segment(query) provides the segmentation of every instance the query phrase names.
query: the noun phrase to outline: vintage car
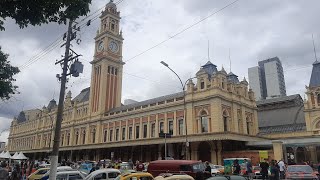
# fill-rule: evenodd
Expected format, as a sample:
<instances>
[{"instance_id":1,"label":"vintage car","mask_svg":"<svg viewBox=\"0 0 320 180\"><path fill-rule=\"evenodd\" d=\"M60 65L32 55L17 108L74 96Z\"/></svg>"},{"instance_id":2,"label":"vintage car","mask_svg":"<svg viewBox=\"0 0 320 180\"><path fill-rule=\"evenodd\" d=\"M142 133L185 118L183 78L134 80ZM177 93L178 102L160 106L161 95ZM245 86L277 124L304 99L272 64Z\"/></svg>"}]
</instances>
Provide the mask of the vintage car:
<instances>
[{"instance_id":1,"label":"vintage car","mask_svg":"<svg viewBox=\"0 0 320 180\"><path fill-rule=\"evenodd\" d=\"M154 179L152 175L149 173L142 172L138 172L136 173L130 173L118 176L115 180L152 180Z\"/></svg>"},{"instance_id":2,"label":"vintage car","mask_svg":"<svg viewBox=\"0 0 320 180\"><path fill-rule=\"evenodd\" d=\"M101 169L94 171L85 178L85 180L90 180L101 179L105 179L112 180L118 177L121 173L118 169L115 169L109 168L107 169Z\"/></svg>"}]
</instances>

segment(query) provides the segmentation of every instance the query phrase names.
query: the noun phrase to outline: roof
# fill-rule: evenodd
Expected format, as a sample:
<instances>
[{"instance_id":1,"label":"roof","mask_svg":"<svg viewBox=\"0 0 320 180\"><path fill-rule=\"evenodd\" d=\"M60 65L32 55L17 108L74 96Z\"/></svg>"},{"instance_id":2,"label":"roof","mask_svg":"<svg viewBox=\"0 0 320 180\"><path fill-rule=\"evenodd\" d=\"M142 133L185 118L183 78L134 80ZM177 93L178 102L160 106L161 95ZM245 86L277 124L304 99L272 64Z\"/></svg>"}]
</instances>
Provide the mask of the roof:
<instances>
[{"instance_id":1,"label":"roof","mask_svg":"<svg viewBox=\"0 0 320 180\"><path fill-rule=\"evenodd\" d=\"M309 87L319 87L320 85L320 63L319 61L315 61L313 64L312 72L310 80Z\"/></svg>"},{"instance_id":2,"label":"roof","mask_svg":"<svg viewBox=\"0 0 320 180\"><path fill-rule=\"evenodd\" d=\"M261 100L256 102L257 106L267 105L268 103L268 105L271 104L275 104L288 101L292 101L298 98L302 99L300 98L302 97L298 94L294 94L296 95L284 96L276 98L268 99Z\"/></svg>"},{"instance_id":3,"label":"roof","mask_svg":"<svg viewBox=\"0 0 320 180\"><path fill-rule=\"evenodd\" d=\"M150 162L149 166L151 163L156 164L178 164L176 163L181 164L192 164L201 162L202 161L192 160L158 160Z\"/></svg>"},{"instance_id":4,"label":"roof","mask_svg":"<svg viewBox=\"0 0 320 180\"><path fill-rule=\"evenodd\" d=\"M17 119L18 123L20 123L26 121L26 119L24 111L21 111L19 114Z\"/></svg>"},{"instance_id":5,"label":"roof","mask_svg":"<svg viewBox=\"0 0 320 180\"><path fill-rule=\"evenodd\" d=\"M305 124L304 112L302 111L304 110L303 105L301 106L297 106L287 107L277 108L265 110L258 110L258 115L259 129L260 127L277 126L286 125L290 125L298 123L303 123Z\"/></svg>"},{"instance_id":6,"label":"roof","mask_svg":"<svg viewBox=\"0 0 320 180\"><path fill-rule=\"evenodd\" d=\"M90 87L84 89L80 92L81 93L77 95L73 100L73 101L84 102L89 101L90 91Z\"/></svg>"},{"instance_id":7,"label":"roof","mask_svg":"<svg viewBox=\"0 0 320 180\"><path fill-rule=\"evenodd\" d=\"M269 134L276 133L284 133L293 132L302 131L306 131L306 124L304 123L301 123L297 124L291 124L290 126L286 125L276 126L272 126L259 128L259 135Z\"/></svg>"},{"instance_id":8,"label":"roof","mask_svg":"<svg viewBox=\"0 0 320 180\"><path fill-rule=\"evenodd\" d=\"M57 106L56 102L53 98L49 103L47 107L47 108L50 112L51 110L52 109Z\"/></svg>"},{"instance_id":9,"label":"roof","mask_svg":"<svg viewBox=\"0 0 320 180\"><path fill-rule=\"evenodd\" d=\"M120 111L137 107L146 105L153 104L155 103L164 101L176 98L182 98L184 95L183 91L178 93L170 94L168 95L155 98L139 102L131 104L118 107L112 109L107 113L110 113Z\"/></svg>"}]
</instances>

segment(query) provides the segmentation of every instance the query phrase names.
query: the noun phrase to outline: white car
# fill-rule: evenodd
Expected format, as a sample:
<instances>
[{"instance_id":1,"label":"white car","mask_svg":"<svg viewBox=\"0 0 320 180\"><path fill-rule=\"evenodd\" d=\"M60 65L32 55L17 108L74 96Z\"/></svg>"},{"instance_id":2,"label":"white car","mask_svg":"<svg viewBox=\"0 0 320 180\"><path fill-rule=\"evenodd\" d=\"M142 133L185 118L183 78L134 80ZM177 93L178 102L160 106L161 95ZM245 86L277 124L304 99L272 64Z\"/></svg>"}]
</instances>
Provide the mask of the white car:
<instances>
[{"instance_id":1,"label":"white car","mask_svg":"<svg viewBox=\"0 0 320 180\"><path fill-rule=\"evenodd\" d=\"M56 180L84 180L85 178L83 174L79 171L75 170L71 171L67 171L57 172Z\"/></svg>"},{"instance_id":2,"label":"white car","mask_svg":"<svg viewBox=\"0 0 320 180\"><path fill-rule=\"evenodd\" d=\"M220 170L215 166L217 165L209 164L211 168L211 174L214 175L221 174Z\"/></svg>"},{"instance_id":3,"label":"white car","mask_svg":"<svg viewBox=\"0 0 320 180\"><path fill-rule=\"evenodd\" d=\"M94 171L88 175L85 179L86 180L92 180L96 179L103 180L112 180L119 176L122 173L117 169L107 168L109 169L101 169Z\"/></svg>"}]
</instances>

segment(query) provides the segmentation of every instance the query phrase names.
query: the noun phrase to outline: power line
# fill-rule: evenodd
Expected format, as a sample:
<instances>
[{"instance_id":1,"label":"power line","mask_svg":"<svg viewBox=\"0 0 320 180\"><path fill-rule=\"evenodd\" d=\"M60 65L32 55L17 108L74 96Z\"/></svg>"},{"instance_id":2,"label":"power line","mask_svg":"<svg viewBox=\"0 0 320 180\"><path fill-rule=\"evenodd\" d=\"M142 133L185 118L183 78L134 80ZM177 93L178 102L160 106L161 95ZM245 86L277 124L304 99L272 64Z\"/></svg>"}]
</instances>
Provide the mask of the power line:
<instances>
[{"instance_id":1,"label":"power line","mask_svg":"<svg viewBox=\"0 0 320 180\"><path fill-rule=\"evenodd\" d=\"M192 24L184 29L183 29L177 33L174 34L168 38L160 42L149 48L134 56L125 61L126 63L137 57L138 57L155 48L170 40L188 30L198 24L209 18L214 15L227 8L235 3L240 0L236 0L231 3L230 3L216 11L210 14L204 18L201 19L193 24Z\"/></svg>"},{"instance_id":2,"label":"power line","mask_svg":"<svg viewBox=\"0 0 320 180\"><path fill-rule=\"evenodd\" d=\"M24 69L28 67L37 61L41 59L46 56L46 55L57 47L59 46L62 41L61 38L62 38L64 33L62 35L58 36L58 38L47 46L47 47L34 56L29 59L29 60L19 67L20 70ZM95 14L104 8L106 6L103 6L97 10L93 13L92 13L81 20L79 21L82 22L86 19L87 19L91 16ZM92 22L96 20L101 15L99 14L95 16L90 20ZM80 29L88 24L86 23L88 22L82 23L84 24L79 25ZM119 1L115 3L117 5L124 1L125 0L119 0ZM81 34L83 34L82 32Z\"/></svg>"}]
</instances>

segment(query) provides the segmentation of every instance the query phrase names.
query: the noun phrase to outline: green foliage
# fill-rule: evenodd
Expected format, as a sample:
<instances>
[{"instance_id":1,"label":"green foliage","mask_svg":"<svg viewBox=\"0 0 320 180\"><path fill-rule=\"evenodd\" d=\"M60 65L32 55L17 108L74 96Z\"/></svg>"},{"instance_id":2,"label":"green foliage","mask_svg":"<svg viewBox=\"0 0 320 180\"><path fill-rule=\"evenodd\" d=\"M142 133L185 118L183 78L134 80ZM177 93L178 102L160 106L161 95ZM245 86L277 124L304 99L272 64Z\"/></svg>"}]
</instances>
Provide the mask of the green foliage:
<instances>
[{"instance_id":1,"label":"green foliage","mask_svg":"<svg viewBox=\"0 0 320 180\"><path fill-rule=\"evenodd\" d=\"M7 18L13 18L19 26L21 28L27 27L29 24L33 25L40 25L46 23L52 22L56 22L60 24L63 23L65 24L68 19L74 20L80 16L86 15L89 11L89 5L91 2L91 0L0 0L0 31L5 30L4 25L4 20Z\"/></svg>"},{"instance_id":2,"label":"green foliage","mask_svg":"<svg viewBox=\"0 0 320 180\"><path fill-rule=\"evenodd\" d=\"M13 82L16 80L12 77L16 74L20 72L19 68L18 67L14 67L10 65L10 61L7 60L9 55L1 51L1 46L0 49L0 98L3 100L8 100L10 97L10 95L15 94L17 91L18 86L14 86L12 82Z\"/></svg>"}]
</instances>

